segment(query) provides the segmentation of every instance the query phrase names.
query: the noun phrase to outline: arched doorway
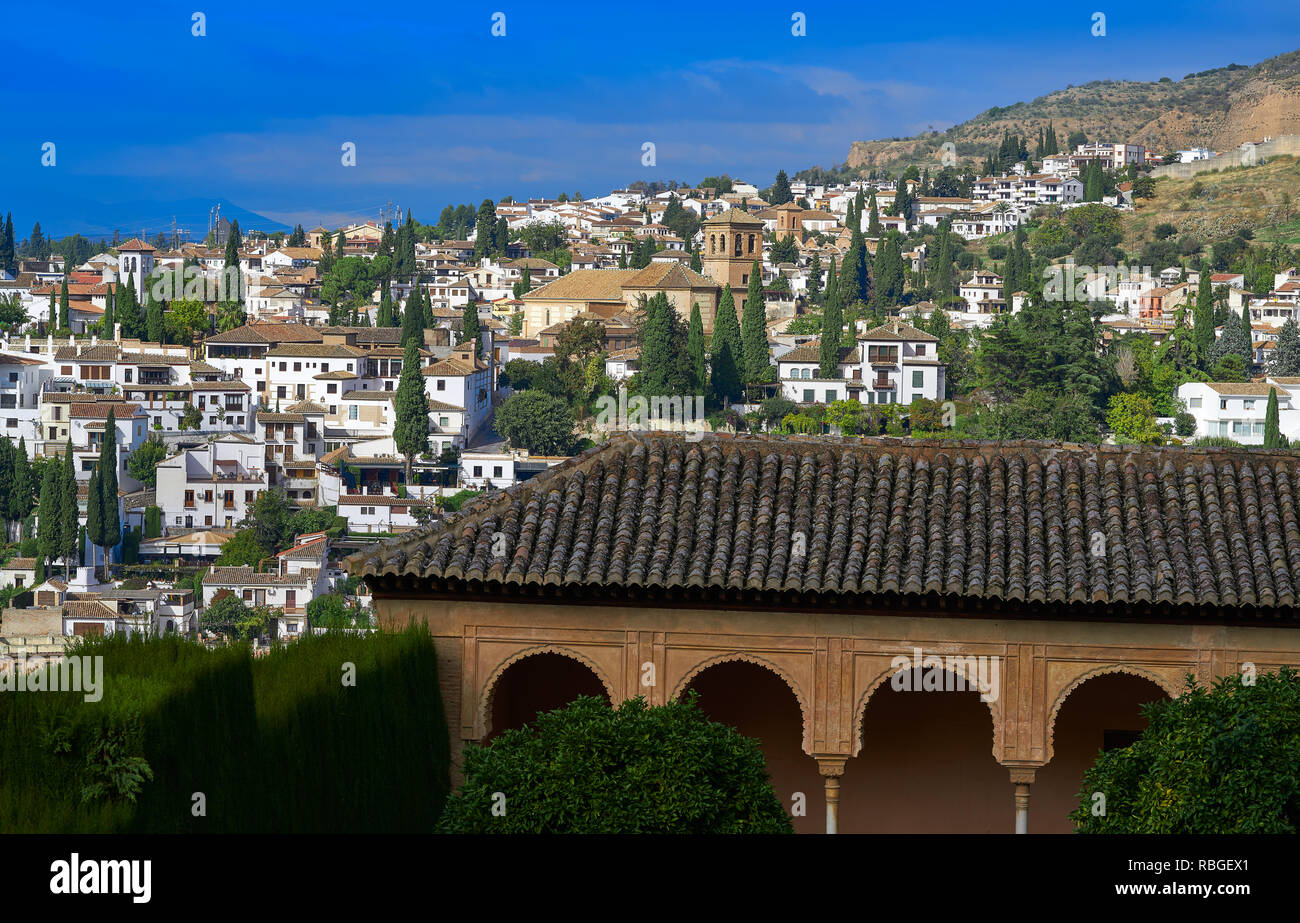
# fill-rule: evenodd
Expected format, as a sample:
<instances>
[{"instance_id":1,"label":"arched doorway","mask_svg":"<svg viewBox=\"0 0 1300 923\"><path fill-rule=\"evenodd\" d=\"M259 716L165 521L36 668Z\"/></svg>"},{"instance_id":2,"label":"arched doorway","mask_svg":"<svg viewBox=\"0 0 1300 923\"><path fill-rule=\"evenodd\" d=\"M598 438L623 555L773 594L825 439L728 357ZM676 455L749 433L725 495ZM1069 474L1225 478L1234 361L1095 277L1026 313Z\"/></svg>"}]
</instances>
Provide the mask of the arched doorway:
<instances>
[{"instance_id":1,"label":"arched doorway","mask_svg":"<svg viewBox=\"0 0 1300 923\"><path fill-rule=\"evenodd\" d=\"M1054 725L1049 729L1053 742L1053 757L1047 765L1037 771L1031 790L1029 817L1029 833L1070 833L1074 829L1067 816L1080 804L1080 790L1085 772L1101 750L1128 745L1148 725L1140 710L1142 704L1170 697L1168 693L1152 679L1120 672L1111 672L1093 676L1071 691L1056 713Z\"/></svg>"},{"instance_id":2,"label":"arched doorway","mask_svg":"<svg viewBox=\"0 0 1300 923\"><path fill-rule=\"evenodd\" d=\"M839 830L844 833L1012 833L1014 825L1013 788L1007 771L992 755L994 732L992 714L978 691L944 682L954 690L897 689L887 680L872 693L861 715L862 750L847 762L840 786Z\"/></svg>"},{"instance_id":3,"label":"arched doorway","mask_svg":"<svg viewBox=\"0 0 1300 923\"><path fill-rule=\"evenodd\" d=\"M683 691L684 697L690 689L698 693L700 707L712 720L735 727L744 735L759 740L777 797L789 813L796 804L796 795L800 794L804 814L791 817L797 833L819 833L825 830L824 784L814 759L802 752L803 716L799 700L785 679L771 669L748 661L734 660L713 664L694 676Z\"/></svg>"},{"instance_id":4,"label":"arched doorway","mask_svg":"<svg viewBox=\"0 0 1300 923\"><path fill-rule=\"evenodd\" d=\"M524 657L508 666L489 691L489 719L485 741L489 741L503 731L533 722L538 714L565 706L580 696L600 696L608 701L609 695L605 685L591 667L575 658L551 651L543 651Z\"/></svg>"}]
</instances>

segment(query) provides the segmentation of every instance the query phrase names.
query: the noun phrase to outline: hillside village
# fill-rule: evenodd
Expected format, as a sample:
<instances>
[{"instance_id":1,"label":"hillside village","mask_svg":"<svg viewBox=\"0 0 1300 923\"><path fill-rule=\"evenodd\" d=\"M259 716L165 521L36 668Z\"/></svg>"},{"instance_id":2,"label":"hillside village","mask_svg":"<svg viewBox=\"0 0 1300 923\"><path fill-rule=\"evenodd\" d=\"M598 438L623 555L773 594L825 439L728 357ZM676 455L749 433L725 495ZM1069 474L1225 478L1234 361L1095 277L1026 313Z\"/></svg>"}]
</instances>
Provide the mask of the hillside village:
<instances>
[{"instance_id":1,"label":"hillside village","mask_svg":"<svg viewBox=\"0 0 1300 923\"><path fill-rule=\"evenodd\" d=\"M515 485L624 429L645 429L1278 446L1300 438L1300 261L1295 246L1242 225L1215 235L1167 224L1151 227L1137 253L1118 246L1155 193L1181 183L1194 201L1219 174L1188 181L1152 175L1158 165L1209 161L1213 150L1152 151L1121 139L1074 137L1050 125L1032 138L1005 137L997 154L888 175L874 169L780 173L770 187L717 176L692 185L641 182L606 194L448 206L433 225L411 216L268 234L220 221L200 244L163 233L92 243L78 234L52 242L39 227L18 241L9 215L0 242L0 496L11 538L0 568L5 653L55 657L70 637L121 632L291 639L312 629L368 625L366 587L337 568L342 555L435 521L476 495ZM1292 222L1288 194L1275 223ZM1294 185L1294 159L1278 163Z\"/></svg>"}]
</instances>

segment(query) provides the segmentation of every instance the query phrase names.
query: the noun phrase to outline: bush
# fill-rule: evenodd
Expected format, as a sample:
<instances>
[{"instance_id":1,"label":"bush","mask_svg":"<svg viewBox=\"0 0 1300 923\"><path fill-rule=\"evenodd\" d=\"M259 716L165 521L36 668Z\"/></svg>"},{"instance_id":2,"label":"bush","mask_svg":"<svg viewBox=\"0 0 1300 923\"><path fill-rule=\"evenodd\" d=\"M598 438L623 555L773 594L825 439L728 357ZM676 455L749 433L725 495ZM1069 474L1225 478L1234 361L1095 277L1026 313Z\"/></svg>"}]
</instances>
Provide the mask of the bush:
<instances>
[{"instance_id":1,"label":"bush","mask_svg":"<svg viewBox=\"0 0 1300 923\"><path fill-rule=\"evenodd\" d=\"M1102 752L1084 777L1079 808L1070 815L1079 832L1168 834L1296 833L1300 826L1300 677L1288 667L1277 673L1259 674L1250 685L1237 675L1219 678L1210 690L1196 685L1189 675L1187 691L1177 699L1156 702L1142 707L1149 726L1132 746ZM1105 795L1105 812L1094 816L1094 792Z\"/></svg>"},{"instance_id":2,"label":"bush","mask_svg":"<svg viewBox=\"0 0 1300 923\"><path fill-rule=\"evenodd\" d=\"M464 753L465 783L448 801L438 829L448 833L790 833L792 825L771 784L758 742L706 717L692 693L687 700L651 707L641 698L630 699L615 709L600 697L583 697L564 708L539 715L534 724L505 732L486 746L470 745ZM506 811L498 816L493 813L496 792L505 794Z\"/></svg>"},{"instance_id":3,"label":"bush","mask_svg":"<svg viewBox=\"0 0 1300 923\"><path fill-rule=\"evenodd\" d=\"M1186 411L1182 411L1175 415L1174 421L1175 431L1179 437L1184 438L1190 437L1195 433L1196 427L1196 422L1195 417Z\"/></svg>"}]
</instances>

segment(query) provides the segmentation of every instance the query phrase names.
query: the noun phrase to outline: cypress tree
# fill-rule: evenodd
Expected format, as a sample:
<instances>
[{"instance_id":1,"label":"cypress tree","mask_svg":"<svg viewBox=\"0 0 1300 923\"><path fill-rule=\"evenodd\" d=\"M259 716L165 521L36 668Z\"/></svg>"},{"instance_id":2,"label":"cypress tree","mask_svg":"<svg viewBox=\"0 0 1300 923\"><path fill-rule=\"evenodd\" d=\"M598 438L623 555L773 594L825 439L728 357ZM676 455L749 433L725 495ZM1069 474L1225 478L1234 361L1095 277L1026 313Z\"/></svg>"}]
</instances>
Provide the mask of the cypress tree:
<instances>
[{"instance_id":1,"label":"cypress tree","mask_svg":"<svg viewBox=\"0 0 1300 923\"><path fill-rule=\"evenodd\" d=\"M387 293L385 292L381 299L377 312L376 323L377 327L385 327L392 326L392 305Z\"/></svg>"},{"instance_id":2,"label":"cypress tree","mask_svg":"<svg viewBox=\"0 0 1300 923\"><path fill-rule=\"evenodd\" d=\"M165 338L165 325L163 303L153 297L152 292L145 290L145 337L150 342L162 343Z\"/></svg>"},{"instance_id":3,"label":"cypress tree","mask_svg":"<svg viewBox=\"0 0 1300 923\"><path fill-rule=\"evenodd\" d=\"M641 372L641 392L648 396L670 395L673 391L674 368L678 358L673 349L673 309L665 293L659 292L647 300L639 329Z\"/></svg>"},{"instance_id":4,"label":"cypress tree","mask_svg":"<svg viewBox=\"0 0 1300 923\"><path fill-rule=\"evenodd\" d=\"M465 342L474 340L478 337L480 324L479 323L477 307L475 303L471 302L464 307L462 319L462 341Z\"/></svg>"},{"instance_id":5,"label":"cypress tree","mask_svg":"<svg viewBox=\"0 0 1300 923\"><path fill-rule=\"evenodd\" d=\"M874 238L879 238L880 234L880 225L876 194L873 188L870 200L870 205L868 235Z\"/></svg>"},{"instance_id":6,"label":"cypress tree","mask_svg":"<svg viewBox=\"0 0 1300 923\"><path fill-rule=\"evenodd\" d=\"M61 283L59 306L59 319L60 329L70 329L70 314L68 288L66 274Z\"/></svg>"},{"instance_id":7,"label":"cypress tree","mask_svg":"<svg viewBox=\"0 0 1300 923\"><path fill-rule=\"evenodd\" d=\"M808 302L815 305L821 302L822 295L822 281L821 277L822 271L819 254L814 253L810 266L806 294Z\"/></svg>"},{"instance_id":8,"label":"cypress tree","mask_svg":"<svg viewBox=\"0 0 1300 923\"><path fill-rule=\"evenodd\" d=\"M60 532L61 527L60 502L60 480L61 466L56 458L45 466L38 507L38 545L40 560L52 562L61 555L62 543Z\"/></svg>"},{"instance_id":9,"label":"cypress tree","mask_svg":"<svg viewBox=\"0 0 1300 923\"><path fill-rule=\"evenodd\" d=\"M12 521L22 521L29 515L32 505L34 486L31 482L29 463L24 437L20 439L13 456L13 479L9 497L8 515Z\"/></svg>"},{"instance_id":10,"label":"cypress tree","mask_svg":"<svg viewBox=\"0 0 1300 923\"><path fill-rule=\"evenodd\" d=\"M51 285L48 318L48 332L52 333L57 327L57 315L54 289Z\"/></svg>"},{"instance_id":11,"label":"cypress tree","mask_svg":"<svg viewBox=\"0 0 1300 923\"><path fill-rule=\"evenodd\" d=\"M414 342L418 348L423 348L424 343L423 332L423 310L419 303L418 295L413 292L403 308L401 330L401 341L404 347L408 342Z\"/></svg>"},{"instance_id":12,"label":"cypress tree","mask_svg":"<svg viewBox=\"0 0 1300 923\"><path fill-rule=\"evenodd\" d=\"M1198 285L1197 297L1193 315L1193 332L1198 356L1201 360L1203 368L1208 369L1212 362L1210 358L1215 341L1213 297L1208 266L1202 269Z\"/></svg>"},{"instance_id":13,"label":"cypress tree","mask_svg":"<svg viewBox=\"0 0 1300 923\"><path fill-rule=\"evenodd\" d=\"M761 265L756 258L751 268L745 305L741 321L742 349L744 360L744 376L746 383L755 384L763 381L770 366L770 357L767 340L766 323L766 309L763 291Z\"/></svg>"},{"instance_id":14,"label":"cypress tree","mask_svg":"<svg viewBox=\"0 0 1300 923\"><path fill-rule=\"evenodd\" d=\"M698 249L693 249L691 253L689 268L698 273L702 273L702 261Z\"/></svg>"},{"instance_id":15,"label":"cypress tree","mask_svg":"<svg viewBox=\"0 0 1300 923\"><path fill-rule=\"evenodd\" d=\"M99 536L94 542L104 548L105 580L111 573L110 551L121 542L121 526L118 499L118 456L116 440L116 427L114 410L109 409L99 463L99 484L101 511L101 522Z\"/></svg>"},{"instance_id":16,"label":"cypress tree","mask_svg":"<svg viewBox=\"0 0 1300 923\"><path fill-rule=\"evenodd\" d=\"M711 374L715 397L724 407L742 391L740 362L742 357L740 328L736 315L733 295L729 283L724 288L715 317L712 341L711 362Z\"/></svg>"},{"instance_id":17,"label":"cypress tree","mask_svg":"<svg viewBox=\"0 0 1300 923\"><path fill-rule=\"evenodd\" d=\"M1273 449L1282 447L1285 443L1279 431L1279 413L1276 389L1270 388L1265 417L1264 444L1265 448Z\"/></svg>"},{"instance_id":18,"label":"cypress tree","mask_svg":"<svg viewBox=\"0 0 1300 923\"><path fill-rule=\"evenodd\" d=\"M229 284L233 286L233 292L227 291L225 300L243 302L243 289L242 274L240 268L238 251L241 241L238 219L231 223L226 243L224 269Z\"/></svg>"},{"instance_id":19,"label":"cypress tree","mask_svg":"<svg viewBox=\"0 0 1300 923\"><path fill-rule=\"evenodd\" d=\"M114 313L114 293L111 287L107 291L105 297L105 313L102 321L101 334L106 339L113 337L115 324Z\"/></svg>"},{"instance_id":20,"label":"cypress tree","mask_svg":"<svg viewBox=\"0 0 1300 923\"><path fill-rule=\"evenodd\" d=\"M428 405L416 341L406 340L403 363L394 400L395 421L394 426L394 437L397 450L405 457L406 483L411 484L411 467L413 458L427 450L429 431Z\"/></svg>"},{"instance_id":21,"label":"cypress tree","mask_svg":"<svg viewBox=\"0 0 1300 923\"><path fill-rule=\"evenodd\" d=\"M73 559L78 550L78 524L80 516L77 496L78 490L71 444L70 439L66 445L66 451L63 461L60 482L59 516L63 523L60 532L61 547L60 551L64 561L65 577L69 577Z\"/></svg>"},{"instance_id":22,"label":"cypress tree","mask_svg":"<svg viewBox=\"0 0 1300 923\"><path fill-rule=\"evenodd\" d=\"M689 324L687 346L692 376L693 393L702 394L707 393L707 367L702 319L698 301L692 307Z\"/></svg>"},{"instance_id":23,"label":"cypress tree","mask_svg":"<svg viewBox=\"0 0 1300 923\"><path fill-rule=\"evenodd\" d=\"M91 551L92 557L90 566L95 567L94 546L103 544L102 538L103 528L103 503L102 486L99 467L95 467L89 480L85 531L89 536L92 546Z\"/></svg>"},{"instance_id":24,"label":"cypress tree","mask_svg":"<svg viewBox=\"0 0 1300 923\"><path fill-rule=\"evenodd\" d=\"M843 320L839 291L829 291L826 296L823 313L819 360L820 360L819 374L822 379L832 379L837 377L838 363L838 356L842 334Z\"/></svg>"}]
</instances>

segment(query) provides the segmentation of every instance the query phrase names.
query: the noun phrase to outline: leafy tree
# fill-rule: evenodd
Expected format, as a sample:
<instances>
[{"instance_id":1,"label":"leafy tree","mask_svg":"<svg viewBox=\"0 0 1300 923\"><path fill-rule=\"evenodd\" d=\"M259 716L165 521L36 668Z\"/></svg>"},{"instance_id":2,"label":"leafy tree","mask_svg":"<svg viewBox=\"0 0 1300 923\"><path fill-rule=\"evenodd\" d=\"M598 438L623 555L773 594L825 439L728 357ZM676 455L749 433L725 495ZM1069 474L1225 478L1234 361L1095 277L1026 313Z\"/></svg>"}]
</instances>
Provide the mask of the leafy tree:
<instances>
[{"instance_id":1,"label":"leafy tree","mask_svg":"<svg viewBox=\"0 0 1300 923\"><path fill-rule=\"evenodd\" d=\"M419 348L423 348L424 342L423 327L424 323L423 304L418 285L408 298L402 313L401 334L401 341L404 346L413 343ZM463 342L468 340L473 338L467 338Z\"/></svg>"},{"instance_id":2,"label":"leafy tree","mask_svg":"<svg viewBox=\"0 0 1300 923\"><path fill-rule=\"evenodd\" d=\"M199 621L201 627L210 631L230 635L240 640L249 640L260 635L266 628L266 612L248 607L237 596L230 594L213 600L200 614Z\"/></svg>"},{"instance_id":3,"label":"leafy tree","mask_svg":"<svg viewBox=\"0 0 1300 923\"><path fill-rule=\"evenodd\" d=\"M1101 752L1084 776L1080 806L1069 816L1079 832L1134 834L1228 834L1295 833L1300 827L1300 779L1296 769L1300 752L1300 679L1291 667L1261 674L1248 684L1238 676L1223 676L1207 689L1188 678L1187 689L1177 698L1149 703L1141 710L1149 726L1131 746ZM1105 793L1106 812L1094 813L1093 792Z\"/></svg>"},{"instance_id":4,"label":"leafy tree","mask_svg":"<svg viewBox=\"0 0 1300 923\"><path fill-rule=\"evenodd\" d=\"M406 483L411 483L411 468L414 457L428 450L429 427L428 404L417 347L414 340L406 340L403 364L394 401L394 437L397 450L405 457Z\"/></svg>"},{"instance_id":5,"label":"leafy tree","mask_svg":"<svg viewBox=\"0 0 1300 923\"><path fill-rule=\"evenodd\" d=\"M600 697L581 697L566 707L539 715L533 724L504 732L487 746L469 745L464 756L465 783L448 801L438 829L447 833L789 833L793 827L771 784L758 742L706 717L692 694L687 700L651 707L641 698L630 699L614 710ZM497 817L491 809L497 792L509 792L509 810Z\"/></svg>"},{"instance_id":6,"label":"leafy tree","mask_svg":"<svg viewBox=\"0 0 1300 923\"><path fill-rule=\"evenodd\" d=\"M180 430L193 430L197 431L202 425L202 416L196 406L186 402L184 406L183 413L179 423Z\"/></svg>"},{"instance_id":7,"label":"leafy tree","mask_svg":"<svg viewBox=\"0 0 1300 923\"><path fill-rule=\"evenodd\" d=\"M534 391L523 391L510 396L498 407L495 422L497 432L507 439L511 446L524 449L536 455L567 455L574 444L574 419L572 411L564 400L551 394Z\"/></svg>"},{"instance_id":8,"label":"leafy tree","mask_svg":"<svg viewBox=\"0 0 1300 923\"><path fill-rule=\"evenodd\" d=\"M1253 361L1253 351L1250 334L1248 309L1243 306L1243 317L1241 321L1230 315L1223 324L1221 334L1211 347L1209 355L1212 366L1217 365L1228 353L1240 357L1242 371L1248 371Z\"/></svg>"},{"instance_id":9,"label":"leafy tree","mask_svg":"<svg viewBox=\"0 0 1300 923\"><path fill-rule=\"evenodd\" d=\"M70 330L70 313L68 287L66 274L61 282L59 304L59 329Z\"/></svg>"},{"instance_id":10,"label":"leafy tree","mask_svg":"<svg viewBox=\"0 0 1300 923\"><path fill-rule=\"evenodd\" d=\"M1122 444L1159 444L1162 440L1162 434L1155 421L1155 413L1151 401L1143 395L1121 393L1112 396L1106 418L1107 424L1114 434L1116 442Z\"/></svg>"},{"instance_id":11,"label":"leafy tree","mask_svg":"<svg viewBox=\"0 0 1300 923\"><path fill-rule=\"evenodd\" d=\"M256 568L262 560L271 556L275 552L259 543L254 528L240 529L224 544L216 562L219 566L247 566Z\"/></svg>"},{"instance_id":12,"label":"leafy tree","mask_svg":"<svg viewBox=\"0 0 1300 923\"><path fill-rule=\"evenodd\" d=\"M192 344L196 335L205 333L210 329L211 319L205 303L201 301L184 299L171 301L168 305L164 317L165 330L170 341L179 344Z\"/></svg>"},{"instance_id":13,"label":"leafy tree","mask_svg":"<svg viewBox=\"0 0 1300 923\"><path fill-rule=\"evenodd\" d=\"M166 325L162 301L154 298L152 292L146 287L144 306L144 337L150 342L162 343L166 335ZM133 327L137 331L131 335L138 335L139 321L137 320ZM123 318L129 317L129 312L119 312ZM124 322L124 336L126 332L126 326Z\"/></svg>"}]
</instances>

